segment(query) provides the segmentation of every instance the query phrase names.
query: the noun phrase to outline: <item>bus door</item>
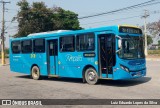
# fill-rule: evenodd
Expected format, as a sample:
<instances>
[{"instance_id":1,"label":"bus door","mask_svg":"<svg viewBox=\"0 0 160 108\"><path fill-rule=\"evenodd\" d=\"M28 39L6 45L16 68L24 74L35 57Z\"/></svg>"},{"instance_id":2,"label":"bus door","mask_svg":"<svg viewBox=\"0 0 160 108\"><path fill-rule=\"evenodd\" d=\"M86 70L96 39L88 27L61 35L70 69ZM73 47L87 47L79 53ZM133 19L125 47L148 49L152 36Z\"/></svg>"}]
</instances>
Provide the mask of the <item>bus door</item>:
<instances>
[{"instance_id":1,"label":"bus door","mask_svg":"<svg viewBox=\"0 0 160 108\"><path fill-rule=\"evenodd\" d=\"M106 78L113 78L113 67L115 64L115 57L116 59L115 52L115 35L112 33L107 33L105 34L100 34L98 35L99 51L99 64L100 62L99 68L100 72L100 76L102 76L102 74L106 74ZM102 78L104 78L103 76Z\"/></svg>"},{"instance_id":2,"label":"bus door","mask_svg":"<svg viewBox=\"0 0 160 108\"><path fill-rule=\"evenodd\" d=\"M51 39L53 40L48 40L47 42L48 46L47 44L48 53L47 55L49 55L47 57L48 61L47 59L48 63L46 64L48 64L47 68L48 66L48 74L51 75L58 75L58 62L57 64L58 60L58 39Z\"/></svg>"}]
</instances>

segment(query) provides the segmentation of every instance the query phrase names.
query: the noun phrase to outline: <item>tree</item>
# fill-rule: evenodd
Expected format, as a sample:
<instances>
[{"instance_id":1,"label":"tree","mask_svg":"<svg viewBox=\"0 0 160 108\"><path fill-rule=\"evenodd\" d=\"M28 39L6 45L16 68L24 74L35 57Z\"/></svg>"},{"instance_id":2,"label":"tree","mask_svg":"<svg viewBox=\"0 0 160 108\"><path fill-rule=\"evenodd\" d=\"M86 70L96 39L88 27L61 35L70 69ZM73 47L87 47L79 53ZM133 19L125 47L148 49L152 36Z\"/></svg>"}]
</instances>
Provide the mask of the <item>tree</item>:
<instances>
[{"instance_id":1,"label":"tree","mask_svg":"<svg viewBox=\"0 0 160 108\"><path fill-rule=\"evenodd\" d=\"M160 41L159 39L158 44L159 50L160 48Z\"/></svg>"},{"instance_id":2,"label":"tree","mask_svg":"<svg viewBox=\"0 0 160 108\"><path fill-rule=\"evenodd\" d=\"M5 54L9 54L9 48L5 48Z\"/></svg>"},{"instance_id":3,"label":"tree","mask_svg":"<svg viewBox=\"0 0 160 108\"><path fill-rule=\"evenodd\" d=\"M156 22L154 22L147 24L147 29L152 36L152 37L156 37L160 32L160 20Z\"/></svg>"},{"instance_id":4,"label":"tree","mask_svg":"<svg viewBox=\"0 0 160 108\"><path fill-rule=\"evenodd\" d=\"M70 11L66 11L63 9L59 7L57 7L52 10L56 13L54 15L53 13L52 20L52 21L55 26L54 27L55 30L61 29L72 30L78 30L83 28L79 27L78 14L74 14L76 13Z\"/></svg>"},{"instance_id":5,"label":"tree","mask_svg":"<svg viewBox=\"0 0 160 108\"><path fill-rule=\"evenodd\" d=\"M20 10L17 15L18 27L19 28L18 33L14 36L17 37L24 37L31 33L44 32L56 30L61 29L70 30L74 30L81 29L80 25L79 24L78 18L78 14L73 13L75 12L67 11L59 7L49 8L48 9L44 2L33 2L33 4L31 5L26 1L28 0L21 0L21 1L16 4L20 7Z\"/></svg>"},{"instance_id":6,"label":"tree","mask_svg":"<svg viewBox=\"0 0 160 108\"><path fill-rule=\"evenodd\" d=\"M147 35L147 45L149 45L153 43L153 38L152 40L151 36Z\"/></svg>"}]
</instances>

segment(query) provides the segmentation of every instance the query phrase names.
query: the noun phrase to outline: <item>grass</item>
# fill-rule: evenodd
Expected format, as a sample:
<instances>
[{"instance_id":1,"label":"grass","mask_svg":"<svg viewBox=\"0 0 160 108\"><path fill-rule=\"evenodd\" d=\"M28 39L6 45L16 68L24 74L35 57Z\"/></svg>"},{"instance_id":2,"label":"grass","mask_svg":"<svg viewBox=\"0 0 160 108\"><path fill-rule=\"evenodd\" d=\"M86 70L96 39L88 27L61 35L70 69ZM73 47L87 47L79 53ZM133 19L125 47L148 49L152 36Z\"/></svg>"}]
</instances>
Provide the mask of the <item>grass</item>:
<instances>
[{"instance_id":1,"label":"grass","mask_svg":"<svg viewBox=\"0 0 160 108\"><path fill-rule=\"evenodd\" d=\"M160 50L148 50L148 54L151 55L156 55L160 56Z\"/></svg>"}]
</instances>

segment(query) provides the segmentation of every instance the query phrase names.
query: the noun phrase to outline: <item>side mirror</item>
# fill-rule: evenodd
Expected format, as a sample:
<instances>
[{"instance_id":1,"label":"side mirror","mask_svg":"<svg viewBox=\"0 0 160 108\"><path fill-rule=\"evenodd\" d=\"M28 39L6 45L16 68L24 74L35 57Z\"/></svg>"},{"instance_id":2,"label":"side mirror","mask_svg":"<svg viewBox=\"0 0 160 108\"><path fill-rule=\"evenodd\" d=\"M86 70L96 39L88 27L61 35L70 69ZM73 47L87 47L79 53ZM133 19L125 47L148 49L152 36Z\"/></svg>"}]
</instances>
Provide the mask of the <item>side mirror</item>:
<instances>
[{"instance_id":1,"label":"side mirror","mask_svg":"<svg viewBox=\"0 0 160 108\"><path fill-rule=\"evenodd\" d=\"M118 48L121 49L122 47L122 39L118 39Z\"/></svg>"}]
</instances>

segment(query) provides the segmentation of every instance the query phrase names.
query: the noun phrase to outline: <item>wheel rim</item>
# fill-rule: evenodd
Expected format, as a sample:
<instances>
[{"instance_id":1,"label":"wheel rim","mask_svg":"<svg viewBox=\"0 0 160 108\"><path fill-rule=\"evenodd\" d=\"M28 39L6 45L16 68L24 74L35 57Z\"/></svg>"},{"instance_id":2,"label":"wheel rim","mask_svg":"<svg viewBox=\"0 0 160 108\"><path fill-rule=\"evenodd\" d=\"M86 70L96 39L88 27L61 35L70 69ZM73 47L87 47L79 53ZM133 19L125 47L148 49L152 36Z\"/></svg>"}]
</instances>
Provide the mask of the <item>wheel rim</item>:
<instances>
[{"instance_id":1,"label":"wheel rim","mask_svg":"<svg viewBox=\"0 0 160 108\"><path fill-rule=\"evenodd\" d=\"M85 80L88 84L93 85L97 83L98 81L98 76L96 70L92 68L88 68L85 72Z\"/></svg>"},{"instance_id":2,"label":"wheel rim","mask_svg":"<svg viewBox=\"0 0 160 108\"><path fill-rule=\"evenodd\" d=\"M96 81L96 75L93 71L89 71L88 74L88 80L93 82Z\"/></svg>"},{"instance_id":3,"label":"wheel rim","mask_svg":"<svg viewBox=\"0 0 160 108\"><path fill-rule=\"evenodd\" d=\"M39 73L37 69L33 69L33 76L34 78L38 78L39 77Z\"/></svg>"}]
</instances>

